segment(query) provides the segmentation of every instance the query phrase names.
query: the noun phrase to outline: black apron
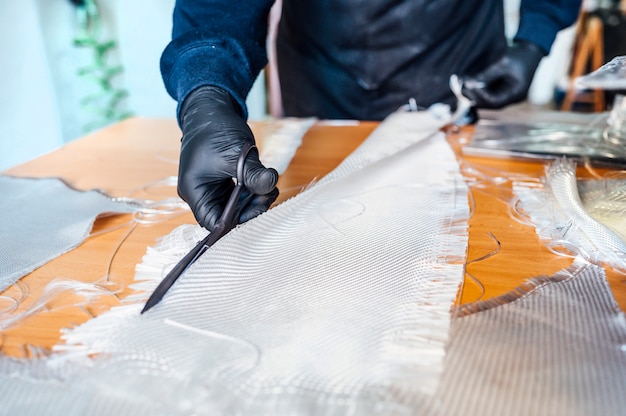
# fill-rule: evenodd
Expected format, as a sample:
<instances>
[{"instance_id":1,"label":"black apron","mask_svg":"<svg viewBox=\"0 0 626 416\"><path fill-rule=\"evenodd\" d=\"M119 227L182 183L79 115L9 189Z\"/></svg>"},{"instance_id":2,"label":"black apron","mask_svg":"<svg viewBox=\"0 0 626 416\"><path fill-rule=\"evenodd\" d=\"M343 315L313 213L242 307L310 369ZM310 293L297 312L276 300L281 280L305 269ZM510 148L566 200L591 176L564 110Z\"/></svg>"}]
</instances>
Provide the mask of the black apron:
<instances>
[{"instance_id":1,"label":"black apron","mask_svg":"<svg viewBox=\"0 0 626 416\"><path fill-rule=\"evenodd\" d=\"M467 75L476 74L500 57L506 47L502 0L284 0L277 38L277 57L284 111L285 116L307 117L312 116L329 119L381 120L414 97L420 107L426 107L438 101L454 105L455 101L448 85L450 74Z\"/></svg>"}]
</instances>

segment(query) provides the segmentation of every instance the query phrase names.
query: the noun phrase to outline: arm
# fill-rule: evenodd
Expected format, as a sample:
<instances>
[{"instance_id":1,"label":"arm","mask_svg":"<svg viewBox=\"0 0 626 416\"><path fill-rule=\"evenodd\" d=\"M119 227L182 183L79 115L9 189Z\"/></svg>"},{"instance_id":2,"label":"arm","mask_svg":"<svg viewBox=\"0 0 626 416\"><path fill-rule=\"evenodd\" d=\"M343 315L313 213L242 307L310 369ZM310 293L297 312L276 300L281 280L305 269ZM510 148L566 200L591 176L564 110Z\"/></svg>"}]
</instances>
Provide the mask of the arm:
<instances>
[{"instance_id":1,"label":"arm","mask_svg":"<svg viewBox=\"0 0 626 416\"><path fill-rule=\"evenodd\" d=\"M267 20L272 0L177 0L174 12L173 39L164 51L161 60L161 72L167 91L178 103L177 117L183 133L178 178L178 193L190 206L198 223L210 230L214 228L234 187L232 179L236 174L237 160L243 146L256 142L246 120L245 99L255 79L266 64L265 40L267 35ZM257 150L247 156L244 172L244 185L255 197L241 215L237 222L244 222L268 209L278 195L276 187L278 175L274 169L267 169L260 163Z\"/></svg>"},{"instance_id":2,"label":"arm","mask_svg":"<svg viewBox=\"0 0 626 416\"><path fill-rule=\"evenodd\" d=\"M177 0L173 15L173 27L172 40L163 52L161 59L161 71L167 92L179 103L179 110L186 97L196 88L206 85L216 86L228 92L246 114L245 99L254 81L263 67L267 64L266 48L265 44L268 25L267 20L273 0Z\"/></svg>"},{"instance_id":3,"label":"arm","mask_svg":"<svg viewBox=\"0 0 626 416\"><path fill-rule=\"evenodd\" d=\"M546 55L550 52L551 47L559 31L574 24L579 14L581 5L581 0L553 0L549 1L531 0L522 0L520 7L520 22L514 41L522 41L529 42L540 47Z\"/></svg>"},{"instance_id":4,"label":"arm","mask_svg":"<svg viewBox=\"0 0 626 416\"><path fill-rule=\"evenodd\" d=\"M578 17L581 0L522 0L520 8L520 24L512 45L508 47L504 55L497 61L475 77L466 79L463 92L481 108L499 108L525 100L535 72L542 58L548 54L558 32L574 23Z\"/></svg>"}]
</instances>

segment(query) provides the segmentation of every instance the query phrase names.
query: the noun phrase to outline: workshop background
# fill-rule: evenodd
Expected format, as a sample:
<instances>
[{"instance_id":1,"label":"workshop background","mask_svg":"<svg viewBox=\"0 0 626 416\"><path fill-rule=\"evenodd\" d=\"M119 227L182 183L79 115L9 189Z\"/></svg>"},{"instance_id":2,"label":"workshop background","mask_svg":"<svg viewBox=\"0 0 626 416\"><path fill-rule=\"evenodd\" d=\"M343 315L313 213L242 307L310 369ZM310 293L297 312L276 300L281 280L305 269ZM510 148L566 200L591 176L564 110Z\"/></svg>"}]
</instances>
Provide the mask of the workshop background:
<instances>
[{"instance_id":1,"label":"workshop background","mask_svg":"<svg viewBox=\"0 0 626 416\"><path fill-rule=\"evenodd\" d=\"M172 12L175 0L22 0L18 1L0 0L0 88L3 110L0 114L0 170L6 169L55 149L76 138L130 116L173 118L177 104L166 94L159 74L159 57L170 38ZM530 91L528 102L532 106L554 107L555 91L566 88L575 34L575 26L560 33L550 55L541 63ZM266 118L269 113L265 77L259 77L248 99L251 121ZM519 0L505 0L507 35L512 36L517 28ZM585 8L592 10L614 1L585 1ZM623 28L623 15L619 15L619 23Z\"/></svg>"}]
</instances>

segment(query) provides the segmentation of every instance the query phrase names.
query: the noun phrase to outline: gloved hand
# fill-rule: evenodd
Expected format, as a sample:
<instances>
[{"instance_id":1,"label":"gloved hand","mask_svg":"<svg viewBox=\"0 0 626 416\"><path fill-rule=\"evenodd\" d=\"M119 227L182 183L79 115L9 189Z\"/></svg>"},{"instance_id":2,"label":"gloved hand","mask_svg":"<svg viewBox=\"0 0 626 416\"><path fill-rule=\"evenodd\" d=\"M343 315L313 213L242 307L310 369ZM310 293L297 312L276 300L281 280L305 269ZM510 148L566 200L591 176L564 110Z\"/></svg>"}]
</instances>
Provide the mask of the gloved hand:
<instances>
[{"instance_id":1,"label":"gloved hand","mask_svg":"<svg viewBox=\"0 0 626 416\"><path fill-rule=\"evenodd\" d=\"M185 100L181 109L181 125L183 134L178 179L178 193L190 206L198 223L209 230L214 228L234 187L232 178L236 176L237 161L243 145L247 143L254 144L255 140L252 132L240 113L238 105L227 92L218 87L204 86L193 91ZM246 159L244 171L244 184L249 192L256 194L252 201L241 213L238 222L244 222L266 211L278 196L277 182L279 174L273 169L264 167L259 160L258 150L253 149Z\"/></svg>"},{"instance_id":2,"label":"gloved hand","mask_svg":"<svg viewBox=\"0 0 626 416\"><path fill-rule=\"evenodd\" d=\"M517 41L516 43L508 47L504 55L497 61L475 77L465 78L463 82L463 94L474 102L478 108L501 108L507 105L519 102L525 99L536 69L545 53L539 46L529 42Z\"/></svg>"}]
</instances>

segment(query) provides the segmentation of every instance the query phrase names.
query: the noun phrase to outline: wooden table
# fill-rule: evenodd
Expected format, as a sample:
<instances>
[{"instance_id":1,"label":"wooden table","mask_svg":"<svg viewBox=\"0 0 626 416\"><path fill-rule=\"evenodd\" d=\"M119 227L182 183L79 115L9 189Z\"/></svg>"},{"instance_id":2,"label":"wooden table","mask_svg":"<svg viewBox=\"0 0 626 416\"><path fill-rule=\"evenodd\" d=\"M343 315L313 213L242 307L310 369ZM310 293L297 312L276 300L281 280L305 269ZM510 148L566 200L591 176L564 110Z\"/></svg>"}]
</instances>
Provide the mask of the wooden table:
<instances>
[{"instance_id":1,"label":"wooden table","mask_svg":"<svg viewBox=\"0 0 626 416\"><path fill-rule=\"evenodd\" d=\"M92 236L77 248L55 259L21 279L21 289L30 291L16 313L27 311L42 294L46 285L55 279L70 279L85 282L102 282L106 280L120 289L116 296L104 296L80 306L81 300L70 294L50 299L47 309L21 321L18 325L2 332L1 353L16 356L30 356L40 348L49 348L58 342L62 329L75 326L109 309L130 293L127 285L133 281L134 270L149 246L181 224L195 222L191 213L167 217L153 224L130 226L130 214L97 219ZM134 196L157 199L175 195L175 188L159 186L157 181L176 176L180 134L175 120L133 118L70 143L51 153L4 172L9 175L33 177L61 177L77 189L100 189L112 196ZM470 222L467 273L458 301L464 304L501 295L517 287L526 279L542 275L550 275L570 265L573 260L553 255L540 243L533 228L513 220L508 213L506 199L511 193L510 182L499 184L483 184L471 187L471 198L475 206ZM316 178L320 178L334 168L369 135L378 123L364 122L353 125L335 125L319 123L310 129L288 168L278 181L281 194L278 202L294 195ZM461 157L459 149L472 131L471 130L449 133L449 141L458 154L465 172L481 172L490 177L522 175L540 177L544 169L541 163ZM624 276L608 269L609 281L621 309L626 309L626 285ZM269 122L252 124L259 146L263 147L263 137L272 127ZM19 287L6 289L4 295L19 297ZM588 174L581 170L580 176Z\"/></svg>"}]
</instances>

